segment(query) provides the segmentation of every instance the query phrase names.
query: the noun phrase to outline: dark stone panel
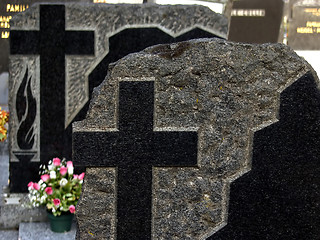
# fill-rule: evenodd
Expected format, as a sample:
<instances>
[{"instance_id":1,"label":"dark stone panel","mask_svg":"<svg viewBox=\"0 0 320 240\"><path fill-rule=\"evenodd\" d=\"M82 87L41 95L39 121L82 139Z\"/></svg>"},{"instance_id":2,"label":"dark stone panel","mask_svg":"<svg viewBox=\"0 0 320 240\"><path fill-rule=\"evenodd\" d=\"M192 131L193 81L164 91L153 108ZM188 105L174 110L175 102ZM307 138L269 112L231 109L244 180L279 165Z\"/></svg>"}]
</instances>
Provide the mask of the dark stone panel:
<instances>
[{"instance_id":1,"label":"dark stone panel","mask_svg":"<svg viewBox=\"0 0 320 240\"><path fill-rule=\"evenodd\" d=\"M39 181L39 169L40 163L38 162L30 162L33 156L32 154L26 154L16 155L20 162L11 162L9 168L9 177L10 181L9 186L11 191L14 192L28 192L27 186L30 181L34 181L35 182Z\"/></svg>"},{"instance_id":2,"label":"dark stone panel","mask_svg":"<svg viewBox=\"0 0 320 240\"><path fill-rule=\"evenodd\" d=\"M66 36L65 39L66 43L66 47L67 46L65 50L67 55L93 55L94 53L94 32L92 31L67 31L65 32Z\"/></svg>"},{"instance_id":3,"label":"dark stone panel","mask_svg":"<svg viewBox=\"0 0 320 240\"><path fill-rule=\"evenodd\" d=\"M320 219L319 209L320 199L320 93L311 74L307 74L289 87L281 94L280 121L255 133L253 147L252 170L231 184L228 221L226 226L208 239L233 239L237 240L260 239L319 239L320 233L319 223Z\"/></svg>"},{"instance_id":4,"label":"dark stone panel","mask_svg":"<svg viewBox=\"0 0 320 240\"><path fill-rule=\"evenodd\" d=\"M37 54L41 51L39 49L40 43L39 45L40 40L39 33L38 31L27 31L11 30L10 33L10 54Z\"/></svg>"},{"instance_id":5,"label":"dark stone panel","mask_svg":"<svg viewBox=\"0 0 320 240\"><path fill-rule=\"evenodd\" d=\"M289 46L296 50L320 50L319 31L319 27L316 27L320 20L320 16L316 13L311 11L319 8L319 2L305 2L305 5L300 2L292 4L292 17L289 24L288 43Z\"/></svg>"},{"instance_id":6,"label":"dark stone panel","mask_svg":"<svg viewBox=\"0 0 320 240\"><path fill-rule=\"evenodd\" d=\"M251 10L258 9L265 10L265 16L261 17L253 16L247 16L243 15L241 16L232 16L230 22L230 27L228 36L228 40L237 42L252 43L277 43L279 34L283 11L283 0L242 0L240 1L234 1L233 6L233 10Z\"/></svg>"},{"instance_id":7,"label":"dark stone panel","mask_svg":"<svg viewBox=\"0 0 320 240\"><path fill-rule=\"evenodd\" d=\"M1 39L0 37L0 74L4 72L8 72L9 71L8 67L9 63L9 40L7 39Z\"/></svg>"},{"instance_id":8,"label":"dark stone panel","mask_svg":"<svg viewBox=\"0 0 320 240\"><path fill-rule=\"evenodd\" d=\"M65 104L65 50L68 46L65 46L65 7L62 5L51 5L53 6L40 5L40 33L41 37L40 44L40 157L41 161L45 161L54 157L59 156L63 148L69 146L64 146L64 138Z\"/></svg>"},{"instance_id":9,"label":"dark stone panel","mask_svg":"<svg viewBox=\"0 0 320 240\"><path fill-rule=\"evenodd\" d=\"M153 132L154 88L154 82L120 82L119 91L119 132L75 132L73 135L74 163L81 166L108 166L117 167L117 240L132 239L138 240L143 239L151 239L152 199L152 166L197 166L197 132Z\"/></svg>"}]
</instances>

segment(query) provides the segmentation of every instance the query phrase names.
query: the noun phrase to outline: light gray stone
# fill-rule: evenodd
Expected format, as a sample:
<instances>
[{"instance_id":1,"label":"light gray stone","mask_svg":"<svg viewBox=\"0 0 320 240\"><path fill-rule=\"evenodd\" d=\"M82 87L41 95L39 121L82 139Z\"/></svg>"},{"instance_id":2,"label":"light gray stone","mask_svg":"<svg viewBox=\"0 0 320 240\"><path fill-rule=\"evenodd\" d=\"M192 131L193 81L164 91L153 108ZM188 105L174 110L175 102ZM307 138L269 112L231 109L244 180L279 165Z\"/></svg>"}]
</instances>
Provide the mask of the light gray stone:
<instances>
[{"instance_id":1,"label":"light gray stone","mask_svg":"<svg viewBox=\"0 0 320 240\"><path fill-rule=\"evenodd\" d=\"M8 100L8 84L9 74L6 72L4 72L0 74L0 105L2 108L7 110Z\"/></svg>"},{"instance_id":2,"label":"light gray stone","mask_svg":"<svg viewBox=\"0 0 320 240\"><path fill-rule=\"evenodd\" d=\"M49 222L43 222L41 223L21 223L19 227L19 240L58 240L56 239L63 240L71 240L75 238L76 228L75 224L73 224L70 231L65 233L56 233L51 231Z\"/></svg>"},{"instance_id":3,"label":"light gray stone","mask_svg":"<svg viewBox=\"0 0 320 240\"><path fill-rule=\"evenodd\" d=\"M4 193L1 200L0 207L0 229L9 229L18 228L21 222L33 222L46 221L47 217L46 216L46 212L45 208L33 208L27 207L29 200L27 194L14 194Z\"/></svg>"},{"instance_id":4,"label":"light gray stone","mask_svg":"<svg viewBox=\"0 0 320 240\"><path fill-rule=\"evenodd\" d=\"M117 127L118 89L119 81L155 81L154 130L176 131L198 130L198 166L193 168L153 168L152 239L205 239L226 225L228 208L230 183L251 169L252 141L254 132L278 121L280 93L310 70L317 82L319 80L310 65L287 46L280 44L271 44L255 45L234 43L223 40L205 39L151 47L141 52L128 55L112 65L104 82L95 91L86 120L73 124L73 132L114 131ZM77 208L77 218L79 226L78 238L83 239L91 239L90 232L100 239L115 239L116 227L116 168L87 168L82 196Z\"/></svg>"},{"instance_id":5,"label":"light gray stone","mask_svg":"<svg viewBox=\"0 0 320 240\"><path fill-rule=\"evenodd\" d=\"M18 231L0 231L0 239L7 240L18 240L18 235L19 235Z\"/></svg>"}]
</instances>

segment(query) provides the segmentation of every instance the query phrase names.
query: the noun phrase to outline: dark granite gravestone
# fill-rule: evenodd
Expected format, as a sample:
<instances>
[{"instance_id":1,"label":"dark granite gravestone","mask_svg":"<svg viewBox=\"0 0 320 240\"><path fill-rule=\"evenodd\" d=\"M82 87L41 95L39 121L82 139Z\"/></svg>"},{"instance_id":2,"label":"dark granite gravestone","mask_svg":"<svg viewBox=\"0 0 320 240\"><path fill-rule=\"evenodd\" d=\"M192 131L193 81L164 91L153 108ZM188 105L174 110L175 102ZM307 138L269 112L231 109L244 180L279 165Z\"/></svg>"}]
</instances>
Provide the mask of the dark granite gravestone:
<instances>
[{"instance_id":1,"label":"dark granite gravestone","mask_svg":"<svg viewBox=\"0 0 320 240\"><path fill-rule=\"evenodd\" d=\"M319 234L320 192L319 188L320 160L320 93L317 87L319 81L313 69L288 46L277 44L254 45L234 43L218 39L203 39L167 45L158 45L128 56L111 65L105 81L95 90L86 119L73 124L74 164L87 167L82 196L77 206L78 239L182 239L186 240L205 239L315 239Z\"/></svg>"},{"instance_id":2,"label":"dark granite gravestone","mask_svg":"<svg viewBox=\"0 0 320 240\"><path fill-rule=\"evenodd\" d=\"M231 15L230 26L228 39L232 41L248 43L274 43L278 42L278 39L280 28L283 11L283 0L239 0L233 2L233 5Z\"/></svg>"},{"instance_id":3,"label":"dark granite gravestone","mask_svg":"<svg viewBox=\"0 0 320 240\"><path fill-rule=\"evenodd\" d=\"M319 42L320 34L320 1L315 0L313 1L298 1L293 5L292 12L292 18L289 25L288 41L288 45L292 47L293 49L298 50L320 50L320 40Z\"/></svg>"},{"instance_id":4,"label":"dark granite gravestone","mask_svg":"<svg viewBox=\"0 0 320 240\"><path fill-rule=\"evenodd\" d=\"M107 74L109 64L132 52L139 51L154 44L178 41L201 37L211 37L226 38L227 28L227 19L221 15L217 14L202 6L179 6L137 5L73 4L69 3L62 5L36 5L20 15L15 17L12 22L10 71L11 75L10 96L9 102L11 111L10 126L10 191L15 192L26 191L28 182L38 177L38 167L41 163L45 163L56 156L71 158L71 122L83 119L86 113L93 88L99 85Z\"/></svg>"}]
</instances>

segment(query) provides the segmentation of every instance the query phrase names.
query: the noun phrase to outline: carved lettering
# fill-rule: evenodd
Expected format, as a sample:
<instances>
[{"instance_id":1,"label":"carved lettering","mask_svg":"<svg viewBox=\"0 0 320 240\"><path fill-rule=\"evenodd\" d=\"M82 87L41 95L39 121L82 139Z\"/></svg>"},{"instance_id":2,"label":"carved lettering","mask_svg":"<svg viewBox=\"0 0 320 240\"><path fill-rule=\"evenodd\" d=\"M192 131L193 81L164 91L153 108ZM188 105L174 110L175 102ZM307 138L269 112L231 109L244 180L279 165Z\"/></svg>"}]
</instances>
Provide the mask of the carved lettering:
<instances>
[{"instance_id":1,"label":"carved lettering","mask_svg":"<svg viewBox=\"0 0 320 240\"><path fill-rule=\"evenodd\" d=\"M244 17L265 17L266 13L265 9L233 9L231 13L231 16Z\"/></svg>"},{"instance_id":2,"label":"carved lettering","mask_svg":"<svg viewBox=\"0 0 320 240\"><path fill-rule=\"evenodd\" d=\"M311 27L298 27L297 29L297 33L305 34L312 33L313 33L313 28Z\"/></svg>"},{"instance_id":3,"label":"carved lettering","mask_svg":"<svg viewBox=\"0 0 320 240\"><path fill-rule=\"evenodd\" d=\"M1 38L9 38L10 32L8 31L5 31L1 32Z\"/></svg>"},{"instance_id":4,"label":"carved lettering","mask_svg":"<svg viewBox=\"0 0 320 240\"><path fill-rule=\"evenodd\" d=\"M7 4L6 11L9 12L22 12L29 8L29 5L27 4Z\"/></svg>"}]
</instances>

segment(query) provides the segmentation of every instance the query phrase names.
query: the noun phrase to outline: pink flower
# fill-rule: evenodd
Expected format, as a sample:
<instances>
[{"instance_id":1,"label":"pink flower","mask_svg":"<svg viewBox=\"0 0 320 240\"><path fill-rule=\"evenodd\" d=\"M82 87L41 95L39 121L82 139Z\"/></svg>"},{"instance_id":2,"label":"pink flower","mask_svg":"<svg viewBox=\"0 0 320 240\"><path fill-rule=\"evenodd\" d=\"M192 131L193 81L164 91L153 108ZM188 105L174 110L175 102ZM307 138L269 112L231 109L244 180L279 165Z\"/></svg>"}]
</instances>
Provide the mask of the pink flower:
<instances>
[{"instance_id":1,"label":"pink flower","mask_svg":"<svg viewBox=\"0 0 320 240\"><path fill-rule=\"evenodd\" d=\"M52 195L53 192L52 187L47 187L45 190L45 191L48 195Z\"/></svg>"},{"instance_id":2,"label":"pink flower","mask_svg":"<svg viewBox=\"0 0 320 240\"><path fill-rule=\"evenodd\" d=\"M57 199L53 199L53 202L55 206L59 206L61 202L60 199L56 198Z\"/></svg>"},{"instance_id":3,"label":"pink flower","mask_svg":"<svg viewBox=\"0 0 320 240\"><path fill-rule=\"evenodd\" d=\"M67 168L73 167L73 165L72 161L67 161Z\"/></svg>"},{"instance_id":4,"label":"pink flower","mask_svg":"<svg viewBox=\"0 0 320 240\"><path fill-rule=\"evenodd\" d=\"M85 173L81 173L78 177L79 180L83 180L83 179L85 175Z\"/></svg>"},{"instance_id":5,"label":"pink flower","mask_svg":"<svg viewBox=\"0 0 320 240\"><path fill-rule=\"evenodd\" d=\"M45 182L49 180L50 179L50 175L46 174L45 174L41 176L41 179Z\"/></svg>"},{"instance_id":6,"label":"pink flower","mask_svg":"<svg viewBox=\"0 0 320 240\"><path fill-rule=\"evenodd\" d=\"M69 211L72 213L76 212L75 211L75 207L76 206L72 205L69 207Z\"/></svg>"},{"instance_id":7,"label":"pink flower","mask_svg":"<svg viewBox=\"0 0 320 240\"><path fill-rule=\"evenodd\" d=\"M62 176L66 174L68 170L66 167L60 167L60 173Z\"/></svg>"},{"instance_id":8,"label":"pink flower","mask_svg":"<svg viewBox=\"0 0 320 240\"><path fill-rule=\"evenodd\" d=\"M53 160L53 164L56 166L60 166L61 162L62 161L58 158L54 158Z\"/></svg>"},{"instance_id":9,"label":"pink flower","mask_svg":"<svg viewBox=\"0 0 320 240\"><path fill-rule=\"evenodd\" d=\"M33 188L37 190L41 189L40 188L40 185L37 183L33 183Z\"/></svg>"},{"instance_id":10,"label":"pink flower","mask_svg":"<svg viewBox=\"0 0 320 240\"><path fill-rule=\"evenodd\" d=\"M33 182L29 182L28 184L28 188L34 189L33 184Z\"/></svg>"},{"instance_id":11,"label":"pink flower","mask_svg":"<svg viewBox=\"0 0 320 240\"><path fill-rule=\"evenodd\" d=\"M79 176L76 174L74 174L73 177L74 179L78 179Z\"/></svg>"}]
</instances>

